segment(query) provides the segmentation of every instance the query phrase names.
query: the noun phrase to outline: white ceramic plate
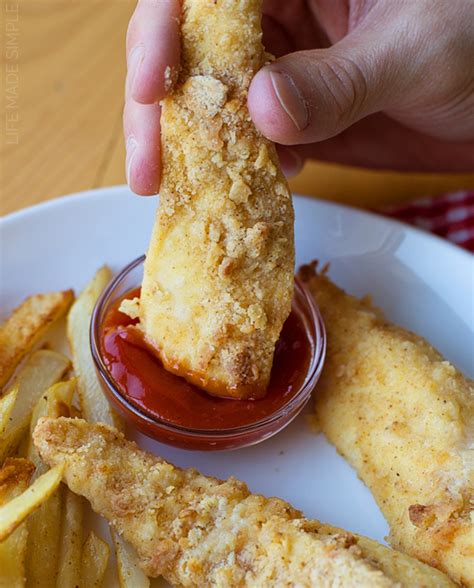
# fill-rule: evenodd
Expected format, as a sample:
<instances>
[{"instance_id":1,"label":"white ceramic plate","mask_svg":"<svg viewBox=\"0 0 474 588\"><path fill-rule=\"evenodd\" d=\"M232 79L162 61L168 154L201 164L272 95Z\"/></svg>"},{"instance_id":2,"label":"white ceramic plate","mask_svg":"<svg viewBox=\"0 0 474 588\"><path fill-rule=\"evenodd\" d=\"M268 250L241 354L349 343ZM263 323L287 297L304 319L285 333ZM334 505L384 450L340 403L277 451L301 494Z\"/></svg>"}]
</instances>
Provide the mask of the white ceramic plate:
<instances>
[{"instance_id":1,"label":"white ceramic plate","mask_svg":"<svg viewBox=\"0 0 474 588\"><path fill-rule=\"evenodd\" d=\"M448 358L469 375L473 377L474 319L474 261L471 255L448 243L407 226L373 215L314 199L295 197L297 258L298 265L316 258L331 263L330 275L349 292L358 295L370 293L390 319L424 336ZM156 199L135 197L124 186L77 194L9 215L0 222L0 308L3 316L29 294L72 287L78 292L101 264L107 263L116 271L145 251L154 217ZM323 438L310 432L302 414L281 434L257 446L232 452L216 453L192 452L170 448L136 435L141 445L181 466L194 466L204 473L224 478L233 475L247 482L252 491L284 498L303 511L306 515L382 541L387 532L387 525L369 492L357 478L356 474ZM107 586L116 584L110 572Z\"/></svg>"}]
</instances>

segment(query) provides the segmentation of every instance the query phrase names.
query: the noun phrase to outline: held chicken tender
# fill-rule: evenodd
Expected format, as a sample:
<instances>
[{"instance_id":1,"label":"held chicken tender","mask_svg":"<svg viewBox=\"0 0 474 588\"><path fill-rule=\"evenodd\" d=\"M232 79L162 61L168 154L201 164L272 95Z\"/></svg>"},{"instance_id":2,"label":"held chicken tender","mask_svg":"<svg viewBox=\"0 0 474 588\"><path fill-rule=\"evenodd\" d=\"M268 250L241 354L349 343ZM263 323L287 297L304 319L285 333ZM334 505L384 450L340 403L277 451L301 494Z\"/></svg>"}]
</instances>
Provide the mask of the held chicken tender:
<instances>
[{"instance_id":1,"label":"held chicken tender","mask_svg":"<svg viewBox=\"0 0 474 588\"><path fill-rule=\"evenodd\" d=\"M245 484L232 478L222 481L201 475L194 469L182 470L140 449L112 427L101 424L91 424L79 419L41 419L34 433L35 443L42 457L49 465L64 464L65 480L71 490L86 497L96 511L108 518L122 536L136 548L142 568L150 576L162 575L175 586L193 587L204 586L263 588L269 586L372 588L386 587L429 588L454 587L453 583L440 572L409 557L364 538L302 518L300 513L281 500L251 494Z\"/></svg>"},{"instance_id":2,"label":"held chicken tender","mask_svg":"<svg viewBox=\"0 0 474 588\"><path fill-rule=\"evenodd\" d=\"M147 340L158 353L166 368L215 395L242 398L263 396L269 380L275 345L290 310L293 287L294 257L292 201L286 181L280 170L275 147L258 132L251 121L246 104L249 82L267 59L261 41L261 0L183 0L181 69L173 92L163 101L161 122L162 148L162 167L161 200L146 259L140 301L123 305L123 311L138 317Z\"/></svg>"},{"instance_id":3,"label":"held chicken tender","mask_svg":"<svg viewBox=\"0 0 474 588\"><path fill-rule=\"evenodd\" d=\"M391 528L389 539L393 546L449 574L454 580L467 586L474 586L474 386L422 338L389 323L368 300L359 300L346 294L334 285L323 275L315 275L312 267L305 267L302 272L321 310L327 330L328 346L325 367L315 395L318 425L345 458L350 462L373 493Z\"/></svg>"}]
</instances>

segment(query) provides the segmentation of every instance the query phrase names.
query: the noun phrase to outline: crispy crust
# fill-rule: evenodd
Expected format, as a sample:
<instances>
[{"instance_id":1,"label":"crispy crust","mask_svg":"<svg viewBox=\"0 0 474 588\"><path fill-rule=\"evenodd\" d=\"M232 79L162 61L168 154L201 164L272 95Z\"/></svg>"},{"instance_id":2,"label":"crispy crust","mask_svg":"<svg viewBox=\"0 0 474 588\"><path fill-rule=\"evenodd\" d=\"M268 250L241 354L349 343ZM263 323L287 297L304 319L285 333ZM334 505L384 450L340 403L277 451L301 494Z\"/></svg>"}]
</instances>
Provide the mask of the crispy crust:
<instances>
[{"instance_id":1,"label":"crispy crust","mask_svg":"<svg viewBox=\"0 0 474 588\"><path fill-rule=\"evenodd\" d=\"M28 298L17 308L0 328L0 388L6 383L23 357L33 346L51 324L65 313L72 303L74 296L72 289L67 291L44 294L37 294Z\"/></svg>"},{"instance_id":2,"label":"crispy crust","mask_svg":"<svg viewBox=\"0 0 474 588\"><path fill-rule=\"evenodd\" d=\"M474 384L460 373L422 338L389 323L368 299L359 300L346 294L334 285L323 275L315 275L313 267L304 267L301 273L312 291L324 317L328 335L328 346L326 363L316 394L316 412L319 426L338 450L356 469L359 475L372 491L391 528L389 539L392 545L446 572L455 580L474 587L474 526L473 521L474 483L472 436L474 429Z\"/></svg>"},{"instance_id":3,"label":"crispy crust","mask_svg":"<svg viewBox=\"0 0 474 588\"><path fill-rule=\"evenodd\" d=\"M292 202L286 181L280 170L275 147L260 135L251 121L246 104L248 87L253 76L266 60L261 40L261 0L185 0L183 4L182 39L182 67L174 92L164 101L161 121L163 166L160 205L147 256L138 313L147 339L157 350L166 367L216 395L243 397L263 395L269 379L275 344L290 310L293 287L294 255Z\"/></svg>"},{"instance_id":4,"label":"crispy crust","mask_svg":"<svg viewBox=\"0 0 474 588\"><path fill-rule=\"evenodd\" d=\"M7 458L0 469L0 505L4 504L25 490L28 486L31 478L35 470L34 464L28 460L23 458Z\"/></svg>"},{"instance_id":5,"label":"crispy crust","mask_svg":"<svg viewBox=\"0 0 474 588\"><path fill-rule=\"evenodd\" d=\"M34 441L43 459L50 465L61 463L65 465L65 481L74 492L84 495L96 511L105 516L138 552L140 564L149 576L162 575L175 586L266 587L332 587L337 586L365 588L392 587L447 587L453 585L443 574L408 557L367 539L302 518L302 514L281 500L251 494L245 484L233 478L223 481L201 475L194 469L182 470L140 449L115 429L101 424L89 424L81 419L41 419L34 433Z\"/></svg>"}]
</instances>

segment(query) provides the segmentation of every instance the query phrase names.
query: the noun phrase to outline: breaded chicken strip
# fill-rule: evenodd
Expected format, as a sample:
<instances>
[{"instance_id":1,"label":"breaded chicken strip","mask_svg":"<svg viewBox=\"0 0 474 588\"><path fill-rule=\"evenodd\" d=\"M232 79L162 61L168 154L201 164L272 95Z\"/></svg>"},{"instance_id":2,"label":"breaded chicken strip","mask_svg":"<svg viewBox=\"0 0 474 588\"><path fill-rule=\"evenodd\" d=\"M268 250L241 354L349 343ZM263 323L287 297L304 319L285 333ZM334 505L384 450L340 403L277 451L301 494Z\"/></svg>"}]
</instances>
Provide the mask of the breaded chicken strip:
<instances>
[{"instance_id":1,"label":"breaded chicken strip","mask_svg":"<svg viewBox=\"0 0 474 588\"><path fill-rule=\"evenodd\" d=\"M318 425L340 452L350 462L373 493L391 528L389 540L394 547L444 571L456 581L474 587L474 447L474 384L460 373L422 338L389 323L368 299L360 300L346 294L334 285L323 275L314 275L313 268L305 267L302 272L321 310L326 325L328 340L326 364L315 395Z\"/></svg>"},{"instance_id":2,"label":"breaded chicken strip","mask_svg":"<svg viewBox=\"0 0 474 588\"><path fill-rule=\"evenodd\" d=\"M213 394L242 398L263 396L269 379L275 345L291 306L294 267L293 212L291 197L273 145L259 134L250 118L246 103L250 81L267 59L261 41L261 0L184 0L182 26L182 64L173 93L163 101L161 124L162 146L162 168L161 199L146 260L139 307L125 303L126 312L139 317L147 339L158 352L165 366Z\"/></svg>"},{"instance_id":3,"label":"breaded chicken strip","mask_svg":"<svg viewBox=\"0 0 474 588\"><path fill-rule=\"evenodd\" d=\"M91 503L94 510L105 516L137 550L143 570L150 576L163 575L172 585L190 587L212 586L229 587L338 587L443 587L454 586L443 574L402 554L393 551L370 540L302 518L300 513L281 500L251 494L245 484L234 479L223 481L201 475L194 469L182 470L140 449L112 427L101 424L89 424L81 419L41 419L34 433L34 441L43 459L50 465L61 463L65 465L65 480L71 490L85 496Z\"/></svg>"}]
</instances>

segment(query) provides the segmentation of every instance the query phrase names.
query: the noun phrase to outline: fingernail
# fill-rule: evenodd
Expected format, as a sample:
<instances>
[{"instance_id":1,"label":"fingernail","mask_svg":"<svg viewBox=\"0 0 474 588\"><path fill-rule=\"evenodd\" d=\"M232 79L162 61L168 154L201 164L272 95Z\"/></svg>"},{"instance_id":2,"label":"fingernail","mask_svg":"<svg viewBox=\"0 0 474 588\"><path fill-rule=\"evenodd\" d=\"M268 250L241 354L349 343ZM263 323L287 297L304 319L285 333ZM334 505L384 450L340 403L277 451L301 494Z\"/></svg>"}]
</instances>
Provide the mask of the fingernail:
<instances>
[{"instance_id":1,"label":"fingernail","mask_svg":"<svg viewBox=\"0 0 474 588\"><path fill-rule=\"evenodd\" d=\"M129 136L126 141L126 181L130 186L130 176L131 168L138 144L136 140L133 136Z\"/></svg>"},{"instance_id":2,"label":"fingernail","mask_svg":"<svg viewBox=\"0 0 474 588\"><path fill-rule=\"evenodd\" d=\"M141 64L143 61L145 53L145 48L143 44L139 44L132 49L128 56L127 65L128 69L128 73L127 78L130 92L134 93L134 86Z\"/></svg>"},{"instance_id":3,"label":"fingernail","mask_svg":"<svg viewBox=\"0 0 474 588\"><path fill-rule=\"evenodd\" d=\"M303 167L304 163L303 159L297 151L288 147L284 146L278 146L278 153L282 170L286 177L292 177L296 175L300 172Z\"/></svg>"},{"instance_id":4,"label":"fingernail","mask_svg":"<svg viewBox=\"0 0 474 588\"><path fill-rule=\"evenodd\" d=\"M294 82L286 73L276 72L271 71L270 76L275 93L282 107L299 131L303 130L308 126L309 120L309 115L306 103Z\"/></svg>"}]
</instances>

